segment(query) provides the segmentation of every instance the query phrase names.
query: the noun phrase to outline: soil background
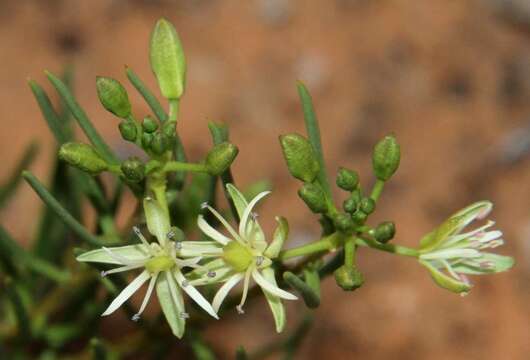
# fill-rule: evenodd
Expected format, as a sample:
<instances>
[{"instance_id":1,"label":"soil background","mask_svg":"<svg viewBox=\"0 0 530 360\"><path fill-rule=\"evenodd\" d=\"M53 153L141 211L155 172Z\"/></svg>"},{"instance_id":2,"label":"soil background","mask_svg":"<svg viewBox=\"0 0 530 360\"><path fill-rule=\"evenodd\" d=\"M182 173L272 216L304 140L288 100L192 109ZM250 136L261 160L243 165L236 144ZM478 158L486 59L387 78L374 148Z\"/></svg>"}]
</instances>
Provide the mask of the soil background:
<instances>
[{"instance_id":1,"label":"soil background","mask_svg":"<svg viewBox=\"0 0 530 360\"><path fill-rule=\"evenodd\" d=\"M158 17L166 17L176 25L185 48L189 70L187 88L182 104L179 127L191 159L200 159L210 147L207 121L222 121L230 124L232 141L241 149L233 170L239 185L267 178L275 190L259 212L270 231L276 213L289 217L295 244L317 237L317 220L295 195L300 184L288 175L278 144L278 134L305 131L294 81L304 80L312 92L320 122L327 165L331 174L341 165L360 170L363 184L371 184L370 156L373 144L386 133L394 133L402 145L401 167L386 189L373 222L390 219L397 223L396 243L412 246L446 216L472 202L486 198L495 202L493 217L505 234L506 244L499 252L516 256L516 267L507 273L473 279L476 284L469 296L463 298L434 286L425 270L412 260L361 249L359 264L366 278L365 286L353 293L342 292L330 278L323 285L323 303L315 313L315 323L302 347L298 359L528 359L530 348L530 7L529 1L460 0L333 0L327 1L251 0L243 1L1 0L0 8L0 179L7 177L25 146L35 139L41 146L39 160L31 169L45 180L55 146L25 81L29 76L50 89L42 70L61 71L65 64L74 64L77 97L111 145L124 157L132 150L121 141L115 119L100 107L95 90L96 75L112 76L126 84L123 65L128 64L155 90L156 84L149 69L147 50L150 32ZM251 350L276 337L266 304L261 302L248 309L245 318L231 316L208 329L207 336L221 358L230 358L239 343ZM32 239L41 203L25 184L0 216L2 223L25 245ZM289 307L289 328L294 327L304 308L300 303ZM127 84L136 113L147 114L147 107Z\"/></svg>"}]
</instances>

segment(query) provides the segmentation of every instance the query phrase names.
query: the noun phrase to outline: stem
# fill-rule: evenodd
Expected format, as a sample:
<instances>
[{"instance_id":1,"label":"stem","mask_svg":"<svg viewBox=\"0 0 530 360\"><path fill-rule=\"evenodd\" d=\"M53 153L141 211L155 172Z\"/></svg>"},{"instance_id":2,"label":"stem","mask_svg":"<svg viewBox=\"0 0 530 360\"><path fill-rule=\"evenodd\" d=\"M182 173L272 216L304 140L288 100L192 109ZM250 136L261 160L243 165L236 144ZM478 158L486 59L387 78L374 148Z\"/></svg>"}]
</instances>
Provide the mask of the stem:
<instances>
[{"instance_id":1,"label":"stem","mask_svg":"<svg viewBox=\"0 0 530 360\"><path fill-rule=\"evenodd\" d=\"M177 121L177 117L179 109L179 99L170 99L169 102L169 121Z\"/></svg>"},{"instance_id":2,"label":"stem","mask_svg":"<svg viewBox=\"0 0 530 360\"><path fill-rule=\"evenodd\" d=\"M205 165L203 164L189 163L174 161L168 161L164 166L162 171L165 173L168 172L178 171L201 172L206 172L208 171Z\"/></svg>"},{"instance_id":3,"label":"stem","mask_svg":"<svg viewBox=\"0 0 530 360\"><path fill-rule=\"evenodd\" d=\"M383 190L385 183L384 181L378 179L374 185L370 196L373 200L377 202Z\"/></svg>"},{"instance_id":4,"label":"stem","mask_svg":"<svg viewBox=\"0 0 530 360\"><path fill-rule=\"evenodd\" d=\"M373 240L363 237L359 237L355 239L356 245L364 246L395 254L404 256L413 257L418 257L419 253L416 249L406 247L392 244L380 244Z\"/></svg>"},{"instance_id":5,"label":"stem","mask_svg":"<svg viewBox=\"0 0 530 360\"><path fill-rule=\"evenodd\" d=\"M313 254L314 253L330 250L336 248L341 239L339 233L334 233L331 235L323 238L317 241L304 245L290 249L281 251L279 255L279 260L286 260L295 257Z\"/></svg>"},{"instance_id":6,"label":"stem","mask_svg":"<svg viewBox=\"0 0 530 360\"><path fill-rule=\"evenodd\" d=\"M352 235L346 239L344 246L344 264L348 267L354 267L355 265L355 253L356 249L355 240Z\"/></svg>"}]
</instances>

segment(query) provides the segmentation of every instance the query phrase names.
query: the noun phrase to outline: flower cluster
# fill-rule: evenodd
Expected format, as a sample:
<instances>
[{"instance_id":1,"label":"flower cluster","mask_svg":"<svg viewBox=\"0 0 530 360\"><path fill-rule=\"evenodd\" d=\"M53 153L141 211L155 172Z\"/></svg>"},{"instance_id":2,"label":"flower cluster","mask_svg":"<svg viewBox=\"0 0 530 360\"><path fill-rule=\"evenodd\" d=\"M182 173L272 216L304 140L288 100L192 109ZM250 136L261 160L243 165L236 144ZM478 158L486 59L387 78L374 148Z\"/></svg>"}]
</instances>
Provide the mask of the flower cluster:
<instances>
[{"instance_id":1,"label":"flower cluster","mask_svg":"<svg viewBox=\"0 0 530 360\"><path fill-rule=\"evenodd\" d=\"M231 196L240 217L239 232L235 231L227 221L212 207L204 205L228 231L231 237L226 236L207 223L201 215L198 220L199 229L215 241L186 241L179 229L171 227L168 216L154 198L146 197L143 202L148 231L156 238L157 242L149 242L135 226L134 231L142 243L110 248L105 247L84 253L76 258L81 262L93 262L120 265L116 268L102 272L102 276L137 269L143 269L141 273L115 298L101 316L110 315L135 293L144 283L149 282L147 291L139 310L132 318L137 321L146 307L154 288L166 318L176 336L183 337L186 318L190 317L185 310L182 292L186 293L193 301L214 318L218 318L217 313L228 294L242 279L244 284L242 297L237 309L241 314L248 292L251 278L261 287L271 308L276 324L277 331L281 332L285 324L285 311L280 299L297 300L295 296L279 288L276 282L271 260L277 257L287 235L287 223L283 218L279 218L280 225L274 235L274 240L268 246L263 232L252 210L260 199L269 193L261 192L249 204L242 194L229 183L227 189ZM208 302L195 286L222 283L212 302Z\"/></svg>"}]
</instances>

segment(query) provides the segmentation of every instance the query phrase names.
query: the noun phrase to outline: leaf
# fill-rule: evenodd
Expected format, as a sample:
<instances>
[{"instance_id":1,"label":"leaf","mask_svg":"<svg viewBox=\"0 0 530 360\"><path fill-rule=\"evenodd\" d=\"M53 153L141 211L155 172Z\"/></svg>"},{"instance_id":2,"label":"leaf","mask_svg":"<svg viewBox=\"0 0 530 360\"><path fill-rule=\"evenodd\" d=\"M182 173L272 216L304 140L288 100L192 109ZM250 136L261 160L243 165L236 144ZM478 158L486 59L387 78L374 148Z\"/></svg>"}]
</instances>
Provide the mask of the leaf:
<instances>
[{"instance_id":1,"label":"leaf","mask_svg":"<svg viewBox=\"0 0 530 360\"><path fill-rule=\"evenodd\" d=\"M20 183L21 177L21 172L25 169L30 166L34 159L38 151L38 145L33 142L25 149L23 154L9 177L5 183L0 186L0 208L3 208L11 197L15 194L17 188Z\"/></svg>"}]
</instances>

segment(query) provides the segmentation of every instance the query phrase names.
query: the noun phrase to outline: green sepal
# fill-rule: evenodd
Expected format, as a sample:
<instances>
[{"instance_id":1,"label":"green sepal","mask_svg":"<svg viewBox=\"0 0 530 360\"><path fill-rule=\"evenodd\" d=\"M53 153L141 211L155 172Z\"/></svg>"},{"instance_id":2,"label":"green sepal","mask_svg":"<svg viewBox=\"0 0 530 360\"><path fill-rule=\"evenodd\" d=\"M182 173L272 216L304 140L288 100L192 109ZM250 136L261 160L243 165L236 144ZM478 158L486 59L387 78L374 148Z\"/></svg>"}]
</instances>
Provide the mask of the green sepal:
<instances>
[{"instance_id":1,"label":"green sepal","mask_svg":"<svg viewBox=\"0 0 530 360\"><path fill-rule=\"evenodd\" d=\"M276 258L279 254L289 234L289 226L286 218L282 217L275 217L278 224L274 232L272 242L268 246L264 253L265 256L271 259Z\"/></svg>"},{"instance_id":2,"label":"green sepal","mask_svg":"<svg viewBox=\"0 0 530 360\"><path fill-rule=\"evenodd\" d=\"M300 197L313 213L325 213L328 209L326 196L319 183L305 183L298 191L298 196Z\"/></svg>"},{"instance_id":3,"label":"green sepal","mask_svg":"<svg viewBox=\"0 0 530 360\"><path fill-rule=\"evenodd\" d=\"M364 282L364 278L361 272L355 267L343 265L334 272L336 283L340 287L345 291L353 291L357 289L362 286Z\"/></svg>"},{"instance_id":4,"label":"green sepal","mask_svg":"<svg viewBox=\"0 0 530 360\"><path fill-rule=\"evenodd\" d=\"M145 166L141 160L137 157L130 157L122 163L120 168L124 175L127 180L134 183L137 183L141 181L145 178Z\"/></svg>"},{"instance_id":5,"label":"green sepal","mask_svg":"<svg viewBox=\"0 0 530 360\"><path fill-rule=\"evenodd\" d=\"M280 298L267 292L268 291L263 291L272 313L275 321L276 331L281 334L285 326L286 322L286 314L284 306ZM266 280L275 286L277 286L274 271L270 266L262 270L262 274Z\"/></svg>"},{"instance_id":6,"label":"green sepal","mask_svg":"<svg viewBox=\"0 0 530 360\"><path fill-rule=\"evenodd\" d=\"M312 183L318 174L320 169L318 161L315 156L313 148L311 144L307 139L300 135L295 133L280 136L280 142L282 149L283 155L286 161L288 169L292 176L306 183Z\"/></svg>"},{"instance_id":7,"label":"green sepal","mask_svg":"<svg viewBox=\"0 0 530 360\"><path fill-rule=\"evenodd\" d=\"M183 298L179 287L169 272L163 272L159 274L156 285L156 291L159 302L166 319L174 335L179 339L183 337L185 329L185 319L181 316L185 311ZM171 290L170 286L176 290L176 298L175 300L171 294Z\"/></svg>"},{"instance_id":8,"label":"green sepal","mask_svg":"<svg viewBox=\"0 0 530 360\"><path fill-rule=\"evenodd\" d=\"M340 167L337 174L336 183L338 187L342 189L350 192L356 189L359 184L359 176L357 172L343 167Z\"/></svg>"},{"instance_id":9,"label":"green sepal","mask_svg":"<svg viewBox=\"0 0 530 360\"><path fill-rule=\"evenodd\" d=\"M169 217L167 213L166 213L155 199L150 197L145 197L143 203L147 226L150 233L156 237L161 245L165 244L167 240L167 236L171 228Z\"/></svg>"}]
</instances>

